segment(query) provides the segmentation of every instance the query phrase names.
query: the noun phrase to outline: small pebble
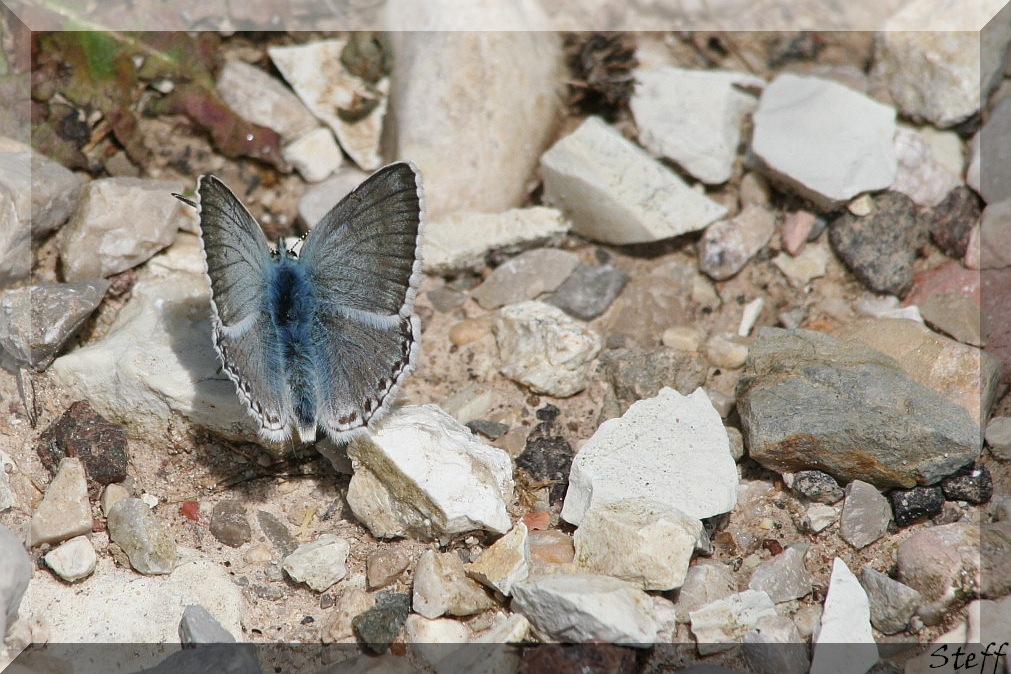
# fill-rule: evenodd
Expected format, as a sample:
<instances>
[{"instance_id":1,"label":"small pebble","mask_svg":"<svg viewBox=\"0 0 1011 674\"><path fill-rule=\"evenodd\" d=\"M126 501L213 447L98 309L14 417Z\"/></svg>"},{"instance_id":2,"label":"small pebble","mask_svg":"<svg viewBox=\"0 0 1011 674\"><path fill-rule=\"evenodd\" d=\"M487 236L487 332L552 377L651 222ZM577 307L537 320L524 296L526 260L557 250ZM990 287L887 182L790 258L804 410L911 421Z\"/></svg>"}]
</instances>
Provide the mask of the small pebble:
<instances>
[{"instance_id":1,"label":"small pebble","mask_svg":"<svg viewBox=\"0 0 1011 674\"><path fill-rule=\"evenodd\" d=\"M394 582L409 565L411 560L404 552L398 549L388 549L384 548L376 551L369 555L366 560L366 576L368 587L374 589L382 588Z\"/></svg>"},{"instance_id":2,"label":"small pebble","mask_svg":"<svg viewBox=\"0 0 1011 674\"><path fill-rule=\"evenodd\" d=\"M695 328L687 326L677 326L666 329L661 336L662 343L666 346L684 351L697 351L701 343L701 338L698 331Z\"/></svg>"},{"instance_id":3,"label":"small pebble","mask_svg":"<svg viewBox=\"0 0 1011 674\"><path fill-rule=\"evenodd\" d=\"M484 436L492 440L496 440L506 434L510 429L509 424L482 419L474 419L464 424L474 432Z\"/></svg>"},{"instance_id":4,"label":"small pebble","mask_svg":"<svg viewBox=\"0 0 1011 674\"><path fill-rule=\"evenodd\" d=\"M210 613L205 607L197 604L185 606L179 626L180 640L183 645L224 643L235 643L235 637L224 628Z\"/></svg>"},{"instance_id":5,"label":"small pebble","mask_svg":"<svg viewBox=\"0 0 1011 674\"><path fill-rule=\"evenodd\" d=\"M838 510L830 505L819 503L815 503L808 507L801 521L800 526L801 529L812 533L818 533L830 526L838 519L839 514Z\"/></svg>"},{"instance_id":6,"label":"small pebble","mask_svg":"<svg viewBox=\"0 0 1011 674\"><path fill-rule=\"evenodd\" d=\"M605 312L619 295L628 281L628 276L621 270L609 264L595 266L580 264L574 270L546 301L578 319L588 321L599 316Z\"/></svg>"},{"instance_id":7,"label":"small pebble","mask_svg":"<svg viewBox=\"0 0 1011 674\"><path fill-rule=\"evenodd\" d=\"M995 457L1006 460L1011 460L1011 417L1004 416L991 418L986 427L985 436L986 442L990 449L990 451Z\"/></svg>"},{"instance_id":8,"label":"small pebble","mask_svg":"<svg viewBox=\"0 0 1011 674\"><path fill-rule=\"evenodd\" d=\"M322 534L314 541L299 546L290 554L285 557L282 564L283 569L293 580L304 583L317 592L323 592L347 575L347 561L350 550L350 543L332 534Z\"/></svg>"},{"instance_id":9,"label":"small pebble","mask_svg":"<svg viewBox=\"0 0 1011 674\"><path fill-rule=\"evenodd\" d=\"M934 486L930 487L917 487L907 490L896 489L889 494L895 522L898 526L903 527L940 513L944 504L944 495L941 487Z\"/></svg>"},{"instance_id":10,"label":"small pebble","mask_svg":"<svg viewBox=\"0 0 1011 674\"><path fill-rule=\"evenodd\" d=\"M261 510L257 514L258 522L261 529L276 549L282 556L286 556L292 553L298 546L298 542L288 529L279 519L269 512Z\"/></svg>"},{"instance_id":11,"label":"small pebble","mask_svg":"<svg viewBox=\"0 0 1011 674\"><path fill-rule=\"evenodd\" d=\"M798 471L794 476L790 488L795 492L812 501L827 504L834 504L843 498L844 492L832 476L818 470Z\"/></svg>"},{"instance_id":12,"label":"small pebble","mask_svg":"<svg viewBox=\"0 0 1011 674\"><path fill-rule=\"evenodd\" d=\"M399 633L405 622L411 609L411 600L410 595L403 593L382 592L377 596L375 605L366 611L355 616L352 620L352 627L367 648L374 653L379 654L385 653Z\"/></svg>"},{"instance_id":13,"label":"small pebble","mask_svg":"<svg viewBox=\"0 0 1011 674\"><path fill-rule=\"evenodd\" d=\"M43 559L53 572L66 582L72 583L84 579L93 573L97 564L97 553L88 538L84 536L78 536L64 542L46 554Z\"/></svg>"},{"instance_id":14,"label":"small pebble","mask_svg":"<svg viewBox=\"0 0 1011 674\"><path fill-rule=\"evenodd\" d=\"M90 487L124 481L127 475L127 438L122 426L109 421L99 414L85 401L79 401L72 404L61 417L43 432L36 446L36 450L44 465L54 474L59 463L65 457L78 457L84 465Z\"/></svg>"},{"instance_id":15,"label":"small pebble","mask_svg":"<svg viewBox=\"0 0 1011 674\"><path fill-rule=\"evenodd\" d=\"M110 539L122 548L129 558L131 566L138 572L146 575L167 574L172 572L178 559L178 553L175 541L163 526L147 504L136 498L127 498L116 503L110 510L107 522Z\"/></svg>"},{"instance_id":16,"label":"small pebble","mask_svg":"<svg viewBox=\"0 0 1011 674\"><path fill-rule=\"evenodd\" d=\"M747 360L748 350L748 345L742 342L740 338L730 333L722 333L711 336L707 341L705 347L705 355L710 362L717 367L730 370L737 369L743 366Z\"/></svg>"},{"instance_id":17,"label":"small pebble","mask_svg":"<svg viewBox=\"0 0 1011 674\"><path fill-rule=\"evenodd\" d=\"M435 310L440 313L448 313L462 306L466 302L467 298L466 293L443 286L427 291L426 295Z\"/></svg>"},{"instance_id":18,"label":"small pebble","mask_svg":"<svg viewBox=\"0 0 1011 674\"><path fill-rule=\"evenodd\" d=\"M251 540L251 528L248 521L245 508L241 502L231 499L226 499L217 503L212 510L209 527L210 533L220 542L230 547L237 548Z\"/></svg>"},{"instance_id":19,"label":"small pebble","mask_svg":"<svg viewBox=\"0 0 1011 674\"><path fill-rule=\"evenodd\" d=\"M489 334L490 326L487 320L481 319L464 319L451 326L449 333L449 338L451 343L456 346L462 346L476 341Z\"/></svg>"}]
</instances>

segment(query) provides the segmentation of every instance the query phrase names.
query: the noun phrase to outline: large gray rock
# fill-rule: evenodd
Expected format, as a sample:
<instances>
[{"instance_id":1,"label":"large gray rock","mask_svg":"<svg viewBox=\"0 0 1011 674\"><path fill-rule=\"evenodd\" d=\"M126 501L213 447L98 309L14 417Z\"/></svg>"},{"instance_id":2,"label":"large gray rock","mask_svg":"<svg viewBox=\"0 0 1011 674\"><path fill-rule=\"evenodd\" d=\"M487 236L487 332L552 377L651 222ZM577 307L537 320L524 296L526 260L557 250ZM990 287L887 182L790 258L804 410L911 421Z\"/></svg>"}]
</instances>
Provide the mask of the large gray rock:
<instances>
[{"instance_id":1,"label":"large gray rock","mask_svg":"<svg viewBox=\"0 0 1011 674\"><path fill-rule=\"evenodd\" d=\"M824 210L830 210L863 192L890 187L896 173L897 163L892 142L896 127L894 110L842 85L826 80L787 73L779 76L764 90L754 117L753 151L761 161L765 172Z\"/></svg>"},{"instance_id":2,"label":"large gray rock","mask_svg":"<svg viewBox=\"0 0 1011 674\"><path fill-rule=\"evenodd\" d=\"M988 204L994 203L1011 198L1011 97L1007 97L995 106L980 131L979 176L979 193Z\"/></svg>"},{"instance_id":3,"label":"large gray rock","mask_svg":"<svg viewBox=\"0 0 1011 674\"><path fill-rule=\"evenodd\" d=\"M0 642L6 632L6 627L17 617L20 604L32 576L32 563L21 539L5 526L0 523Z\"/></svg>"},{"instance_id":4,"label":"large gray rock","mask_svg":"<svg viewBox=\"0 0 1011 674\"><path fill-rule=\"evenodd\" d=\"M980 429L966 410L910 378L892 358L859 344L811 331L762 328L750 349L747 364L738 385L738 406L750 456L766 467L781 472L818 469L845 481L859 479L882 488L932 484L978 457L981 447Z\"/></svg>"},{"instance_id":5,"label":"large gray rock","mask_svg":"<svg viewBox=\"0 0 1011 674\"><path fill-rule=\"evenodd\" d=\"M421 4L408 0L396 0L385 5L394 66L391 78L390 109L397 156L412 158L425 177L426 203L433 219L456 210L496 212L520 205L527 195L527 186L542 151L551 138L561 99L557 88L562 77L561 45L557 33L543 29L547 21L537 2L494 3L486 1L462 4L449 0L438 0ZM475 31L465 28L478 20L488 20L500 27L489 31Z\"/></svg>"}]
</instances>

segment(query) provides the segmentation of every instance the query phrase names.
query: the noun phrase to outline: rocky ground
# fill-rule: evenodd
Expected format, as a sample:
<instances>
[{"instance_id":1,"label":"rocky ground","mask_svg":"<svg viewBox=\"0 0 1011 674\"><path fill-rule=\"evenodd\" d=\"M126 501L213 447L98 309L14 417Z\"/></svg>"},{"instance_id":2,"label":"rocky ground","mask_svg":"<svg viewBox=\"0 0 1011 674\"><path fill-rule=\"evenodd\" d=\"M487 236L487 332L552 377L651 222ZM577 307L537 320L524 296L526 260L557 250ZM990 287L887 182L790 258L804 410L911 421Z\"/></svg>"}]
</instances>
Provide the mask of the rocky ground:
<instances>
[{"instance_id":1,"label":"rocky ground","mask_svg":"<svg viewBox=\"0 0 1011 674\"><path fill-rule=\"evenodd\" d=\"M0 207L10 227L3 259L0 482L0 602L6 609L6 653L13 658L29 643L298 643L283 671L460 670L471 657L491 671L658 671L699 661L764 671L931 669L928 645L1011 641L1010 396L1011 181L1005 161L1011 115L1007 29L986 34L982 55L974 35L901 32L937 3L913 0L890 20L891 33L563 34L544 32L469 34L210 34L188 43L197 60L178 58L180 43L120 43L143 53L128 85L103 98L80 93L75 75L52 65L98 54L64 39L40 40L34 52L35 152L10 139L0 140ZM422 355L397 408L373 433L345 447L260 443L211 346L208 294L194 213L171 196L213 171L247 204L270 238L302 233L375 168L403 157L422 169L428 217L416 310L422 321ZM98 671L134 671L161 661L108 652ZM538 642L597 643L584 650L481 649ZM228 653L235 671L268 671L266 650L257 666L244 651ZM23 281L30 247L32 290Z\"/></svg>"}]
</instances>

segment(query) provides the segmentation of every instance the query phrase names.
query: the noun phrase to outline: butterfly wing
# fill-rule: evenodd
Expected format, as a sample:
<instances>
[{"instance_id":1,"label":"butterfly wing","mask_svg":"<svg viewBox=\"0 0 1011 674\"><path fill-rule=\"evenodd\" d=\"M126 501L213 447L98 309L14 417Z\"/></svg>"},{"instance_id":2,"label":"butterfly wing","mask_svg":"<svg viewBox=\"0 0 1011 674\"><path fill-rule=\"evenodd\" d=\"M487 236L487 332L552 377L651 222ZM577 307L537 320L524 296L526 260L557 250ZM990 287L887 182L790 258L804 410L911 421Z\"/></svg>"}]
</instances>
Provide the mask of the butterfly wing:
<instances>
[{"instance_id":1,"label":"butterfly wing","mask_svg":"<svg viewBox=\"0 0 1011 674\"><path fill-rule=\"evenodd\" d=\"M421 273L419 251L424 224L424 202L419 173L412 164L402 162L383 167L334 207L306 237L300 256L307 276L318 291L319 302L313 335L318 367L318 423L337 441L344 439L350 433L365 426L375 414L382 412L413 365L417 355L420 325L413 313L414 298Z\"/></svg>"},{"instance_id":2,"label":"butterfly wing","mask_svg":"<svg viewBox=\"0 0 1011 674\"><path fill-rule=\"evenodd\" d=\"M285 381L282 356L266 303L272 260L267 241L260 227L235 195L216 177L204 174L198 181L198 210L206 269L211 288L215 345L226 373L236 386L238 394L257 423L261 436L274 441L284 441L289 435L292 416L290 397Z\"/></svg>"}]
</instances>

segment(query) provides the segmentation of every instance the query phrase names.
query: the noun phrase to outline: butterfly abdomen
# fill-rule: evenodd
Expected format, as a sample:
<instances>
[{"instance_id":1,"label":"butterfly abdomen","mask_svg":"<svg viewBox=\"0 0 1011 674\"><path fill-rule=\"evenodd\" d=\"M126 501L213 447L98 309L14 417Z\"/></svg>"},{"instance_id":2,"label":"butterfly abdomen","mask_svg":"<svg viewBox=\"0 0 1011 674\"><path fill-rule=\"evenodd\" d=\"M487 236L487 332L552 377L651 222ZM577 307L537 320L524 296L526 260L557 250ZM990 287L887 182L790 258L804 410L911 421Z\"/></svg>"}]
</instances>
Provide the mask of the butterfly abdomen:
<instances>
[{"instance_id":1,"label":"butterfly abdomen","mask_svg":"<svg viewBox=\"0 0 1011 674\"><path fill-rule=\"evenodd\" d=\"M278 337L277 343L281 351L280 356L285 368L295 418L300 429L314 429L316 421L315 346L311 340L312 323L318 301L300 265L293 260L281 259L277 264L269 286L268 304L273 324Z\"/></svg>"}]
</instances>

